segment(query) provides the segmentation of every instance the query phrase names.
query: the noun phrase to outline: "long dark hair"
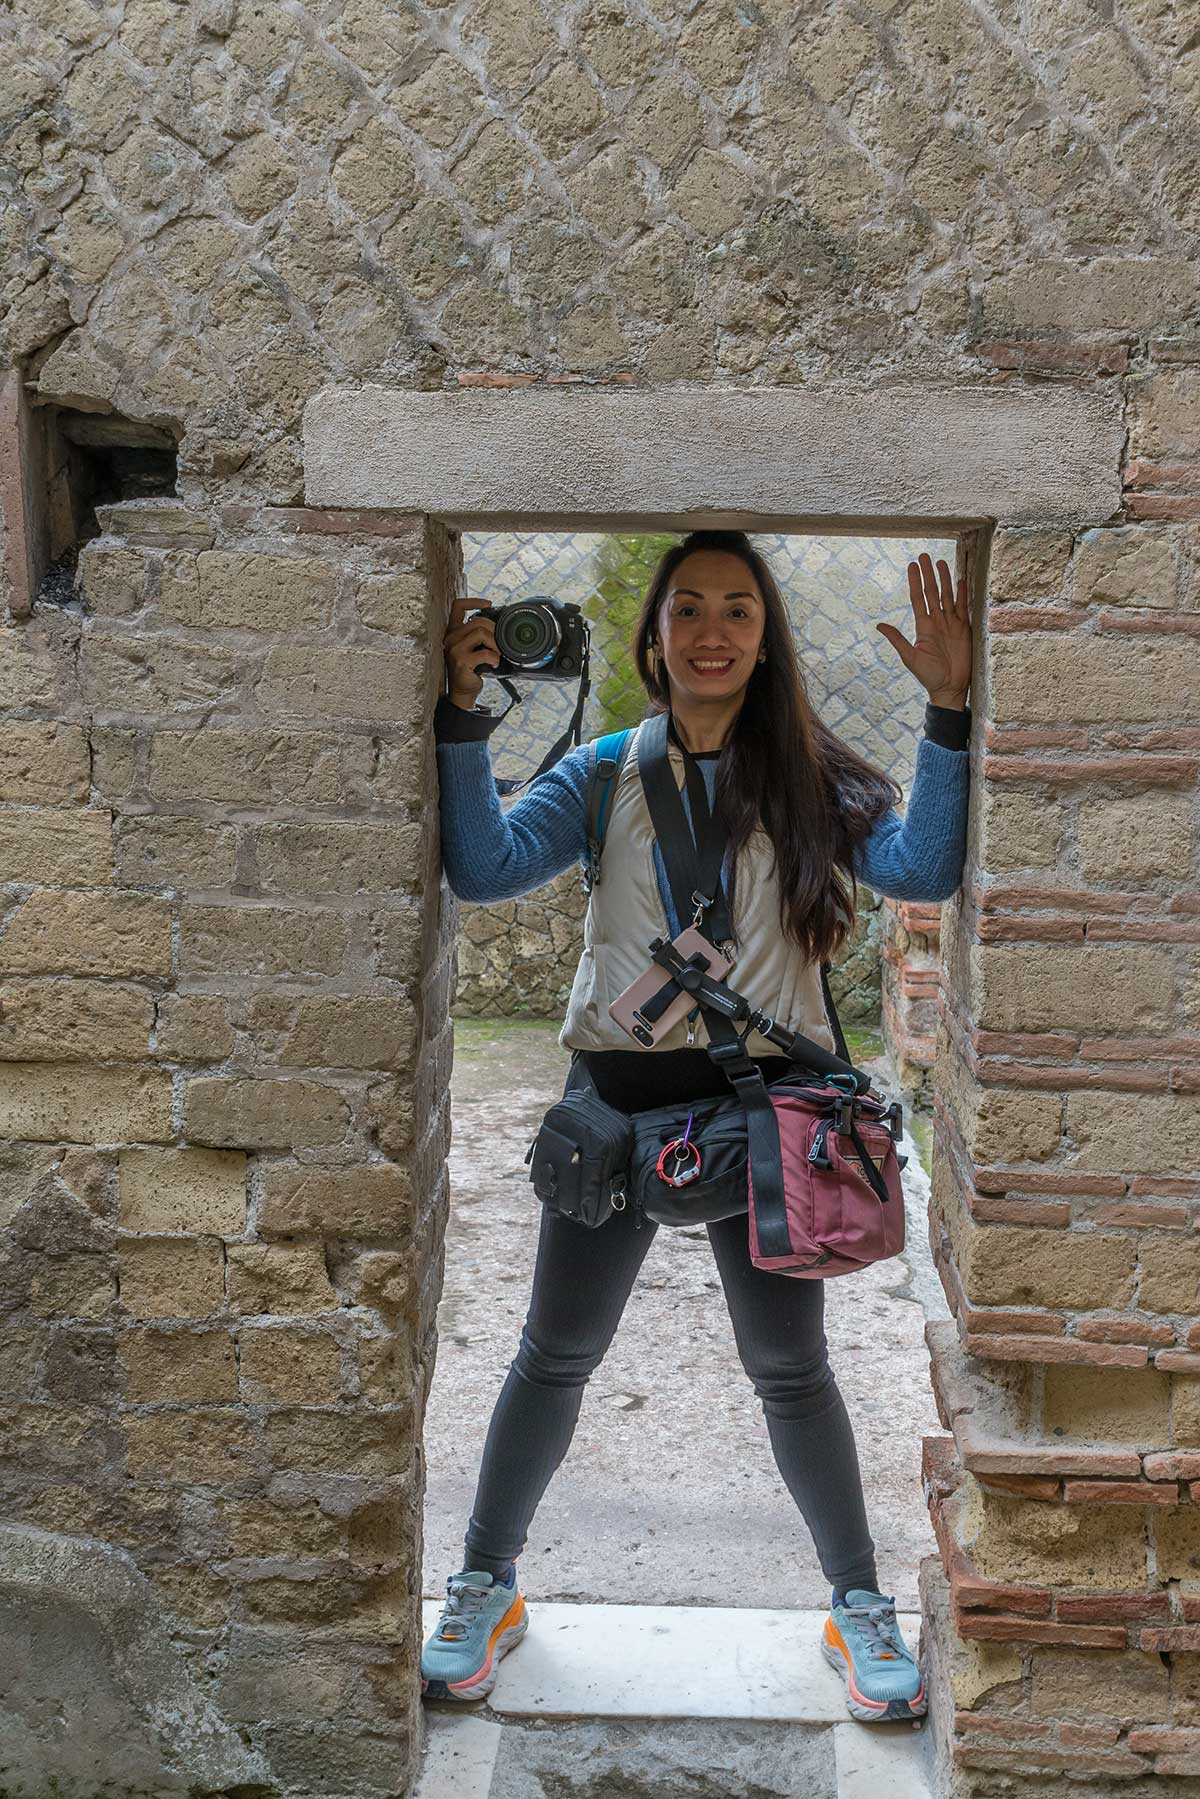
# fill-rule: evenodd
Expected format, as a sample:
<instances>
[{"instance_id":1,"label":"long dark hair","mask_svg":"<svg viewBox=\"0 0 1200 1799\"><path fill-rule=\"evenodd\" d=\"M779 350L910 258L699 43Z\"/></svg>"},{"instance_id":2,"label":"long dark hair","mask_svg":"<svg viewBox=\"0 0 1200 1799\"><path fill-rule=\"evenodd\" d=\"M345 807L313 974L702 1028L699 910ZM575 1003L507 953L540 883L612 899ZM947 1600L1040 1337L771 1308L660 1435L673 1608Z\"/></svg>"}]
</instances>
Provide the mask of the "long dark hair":
<instances>
[{"instance_id":1,"label":"long dark hair","mask_svg":"<svg viewBox=\"0 0 1200 1799\"><path fill-rule=\"evenodd\" d=\"M852 863L853 850L883 813L903 797L898 782L867 762L824 725L814 712L796 650L784 598L766 559L743 531L697 530L665 552L655 567L640 611L633 647L637 669L655 712L670 710L669 682L661 659L656 674L646 652L657 635L658 612L672 575L683 560L697 551L722 551L739 557L752 571L765 604L764 661L753 668L738 715L717 764L716 795L735 855L759 826L772 843L781 902L781 929L813 961L829 959L843 944L853 925L859 889Z\"/></svg>"}]
</instances>

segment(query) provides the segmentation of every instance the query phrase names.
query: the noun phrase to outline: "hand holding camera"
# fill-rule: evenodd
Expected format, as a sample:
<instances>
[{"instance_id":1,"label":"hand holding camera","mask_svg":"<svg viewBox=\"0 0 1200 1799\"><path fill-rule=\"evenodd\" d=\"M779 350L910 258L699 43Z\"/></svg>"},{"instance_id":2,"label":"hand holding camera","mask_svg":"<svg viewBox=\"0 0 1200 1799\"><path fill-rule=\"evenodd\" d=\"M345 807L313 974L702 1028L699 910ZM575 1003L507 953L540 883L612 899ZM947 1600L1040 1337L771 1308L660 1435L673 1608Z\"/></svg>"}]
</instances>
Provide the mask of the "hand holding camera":
<instances>
[{"instance_id":1,"label":"hand holding camera","mask_svg":"<svg viewBox=\"0 0 1200 1799\"><path fill-rule=\"evenodd\" d=\"M450 700L468 710L473 709L486 674L500 679L567 680L582 677L587 663L588 629L579 606L549 597L536 596L494 608L481 601L457 598L452 604L450 628L444 639Z\"/></svg>"}]
</instances>

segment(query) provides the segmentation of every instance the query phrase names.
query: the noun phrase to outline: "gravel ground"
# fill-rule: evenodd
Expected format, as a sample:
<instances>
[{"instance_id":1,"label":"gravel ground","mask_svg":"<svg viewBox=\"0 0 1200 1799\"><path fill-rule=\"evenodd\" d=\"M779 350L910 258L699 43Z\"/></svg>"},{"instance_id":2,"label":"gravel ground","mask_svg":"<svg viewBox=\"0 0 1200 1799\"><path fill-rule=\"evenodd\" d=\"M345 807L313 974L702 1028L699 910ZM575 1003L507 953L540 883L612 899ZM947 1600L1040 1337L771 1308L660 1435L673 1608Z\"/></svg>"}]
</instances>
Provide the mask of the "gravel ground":
<instances>
[{"instance_id":1,"label":"gravel ground","mask_svg":"<svg viewBox=\"0 0 1200 1799\"><path fill-rule=\"evenodd\" d=\"M530 1599L608 1603L821 1607L829 1596L805 1526L775 1467L761 1407L736 1355L730 1322L705 1232L659 1228L608 1355L589 1383L571 1450L546 1491L519 1564L522 1590ZM528 1303L540 1218L523 1157L547 1106L561 1094L569 1058L552 1023L458 1020L452 1091L451 1207L437 1364L426 1422L425 1597L442 1597L446 1576L462 1566L462 1539L491 1412L517 1346ZM940 1431L928 1378L924 1318L947 1315L925 1240L927 1177L919 1159L928 1135L918 1119L920 1142L906 1141L906 1254L826 1285L826 1325L833 1365L855 1427L882 1587L904 1608L917 1608L917 1563L934 1548L920 1482L920 1438ZM851 1034L851 1052L890 1097L894 1090L877 1036ZM667 1369L656 1387L646 1376L667 1351Z\"/></svg>"}]
</instances>

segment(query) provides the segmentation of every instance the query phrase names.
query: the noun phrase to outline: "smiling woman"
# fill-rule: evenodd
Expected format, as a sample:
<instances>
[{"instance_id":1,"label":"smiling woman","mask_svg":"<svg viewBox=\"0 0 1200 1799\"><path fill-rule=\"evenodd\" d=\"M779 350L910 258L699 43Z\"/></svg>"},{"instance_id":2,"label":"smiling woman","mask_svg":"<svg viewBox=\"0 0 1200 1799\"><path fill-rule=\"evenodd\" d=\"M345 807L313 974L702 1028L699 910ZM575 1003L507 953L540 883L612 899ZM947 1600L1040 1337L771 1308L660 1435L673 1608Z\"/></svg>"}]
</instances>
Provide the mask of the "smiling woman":
<instances>
[{"instance_id":1,"label":"smiling woman","mask_svg":"<svg viewBox=\"0 0 1200 1799\"><path fill-rule=\"evenodd\" d=\"M860 877L881 893L922 900L946 897L960 882L965 846L968 712L930 703L906 816L894 810L900 788L824 726L810 703L781 594L767 563L742 532L697 532L663 554L650 579L635 633L634 654L653 717L667 715L667 760L698 841L702 835L723 875L693 894L702 931L726 908L737 950L737 987L787 1029L832 1049L818 966L852 926ZM592 1230L545 1202L526 1326L489 1426L461 1571L449 1579L447 1605L422 1654L423 1689L428 1699L477 1699L491 1690L498 1660L528 1628L515 1568L540 1498L571 1444L585 1385L609 1346L658 1224L626 1206ZM834 1596L823 1651L848 1681L848 1706L858 1718L919 1717L926 1707L921 1672L896 1630L894 1602L880 1593L853 1432L827 1356L822 1278L792 1279L751 1261L745 1211L705 1222L743 1365L761 1400L776 1464L810 1531ZM605 836L604 880L592 884L581 954L560 1039L574 1054L567 1089L591 1086L605 1105L630 1114L727 1093L726 1073L707 1053L707 1025L679 1019L647 1048L633 1049L609 1005L642 968L650 938L682 930L647 800L640 748L650 780L654 735L641 726L612 785ZM499 807L485 741L494 719L473 709L482 664L495 663L494 626L483 614L465 621L459 603L445 638L449 692L436 710L444 862L454 892L478 902L531 891L589 852L587 792L593 745L571 751L505 813ZM945 563L941 590L926 559L909 567L918 643L893 645L923 684L935 678L940 701L965 691L972 659L965 590L955 599ZM748 1029L742 1047L767 1082L793 1068L773 1042Z\"/></svg>"}]
</instances>

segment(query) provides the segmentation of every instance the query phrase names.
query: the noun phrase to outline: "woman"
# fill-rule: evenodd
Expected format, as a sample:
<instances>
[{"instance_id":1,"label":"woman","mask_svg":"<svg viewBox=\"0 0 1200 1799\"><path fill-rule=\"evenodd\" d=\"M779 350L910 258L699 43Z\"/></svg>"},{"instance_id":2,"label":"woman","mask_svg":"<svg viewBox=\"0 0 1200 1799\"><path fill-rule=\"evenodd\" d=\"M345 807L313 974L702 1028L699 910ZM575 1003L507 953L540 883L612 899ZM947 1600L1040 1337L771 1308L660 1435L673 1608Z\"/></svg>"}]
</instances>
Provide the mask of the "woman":
<instances>
[{"instance_id":1,"label":"woman","mask_svg":"<svg viewBox=\"0 0 1200 1799\"><path fill-rule=\"evenodd\" d=\"M906 817L893 810L902 789L839 741L812 712L783 600L768 565L743 532L700 531L668 550L654 571L636 631L635 660L654 713L669 709L676 780L690 752L727 828L738 961L732 984L791 1028L834 1048L821 997L819 969L852 928L859 877L879 893L924 902L946 899L960 884L965 846L972 645L965 586L926 554L908 565L915 643L887 623L877 626L930 696ZM491 1692L498 1662L529 1624L514 1570L538 1503L571 1442L586 1382L605 1354L658 1225L622 1210L594 1231L544 1207L531 1299L519 1346L490 1421L461 1572L449 1578L447 1603L422 1655L422 1690L428 1698L472 1700ZM832 1594L822 1651L846 1681L850 1713L865 1720L919 1717L927 1707L920 1669L896 1628L894 1600L880 1593L852 1429L828 1361L823 1324L824 1283L754 1268L745 1214L706 1225L743 1365L761 1399L775 1461L810 1531ZM646 927L681 929L639 784L634 743L610 807L602 880L592 891L582 954L560 1040L574 1052L568 1086L588 1077L606 1102L628 1111L729 1094L726 1078L705 1052L703 1026L679 1024L652 1049L634 1048L606 1005L647 964ZM481 903L530 892L585 855L586 745L573 750L502 814L484 741L495 720L474 706L483 681L475 667L498 661L493 623L458 601L445 640L449 691L435 711L445 872L458 896ZM746 1043L770 1081L790 1065L754 1033Z\"/></svg>"}]
</instances>

